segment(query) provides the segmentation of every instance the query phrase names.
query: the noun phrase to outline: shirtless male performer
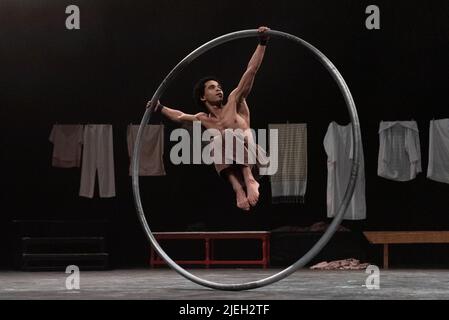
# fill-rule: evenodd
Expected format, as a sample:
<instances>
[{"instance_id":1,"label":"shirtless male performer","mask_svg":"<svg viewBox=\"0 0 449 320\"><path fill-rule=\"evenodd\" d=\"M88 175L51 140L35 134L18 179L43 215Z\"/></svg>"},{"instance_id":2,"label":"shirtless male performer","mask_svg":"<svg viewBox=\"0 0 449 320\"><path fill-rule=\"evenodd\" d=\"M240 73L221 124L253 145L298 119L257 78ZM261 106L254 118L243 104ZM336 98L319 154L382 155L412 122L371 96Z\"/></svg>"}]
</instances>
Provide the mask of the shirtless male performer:
<instances>
[{"instance_id":1,"label":"shirtless male performer","mask_svg":"<svg viewBox=\"0 0 449 320\"><path fill-rule=\"evenodd\" d=\"M249 132L250 126L250 112L246 100L252 88L256 74L262 62L269 37L266 33L269 28L263 26L258 28L259 36L259 43L249 62L246 70L240 80L239 84L229 95L227 100L224 104L224 94L221 85L217 79L213 77L206 77L200 80L196 85L194 91L194 97L197 103L208 111L206 112L200 112L194 115L184 113L181 111L169 108L159 103L155 109L156 112L160 112L169 119L176 122L187 122L200 121L203 126L207 129L213 128L219 130L222 134L225 129L241 129L246 132ZM245 164L231 164L233 165L216 164L217 171L230 182L236 194L237 206L241 209L246 211L250 210L250 206L255 206L259 198L259 184L254 177L252 170L253 166ZM245 139L251 139L248 135ZM147 107L151 104L148 102Z\"/></svg>"}]
</instances>

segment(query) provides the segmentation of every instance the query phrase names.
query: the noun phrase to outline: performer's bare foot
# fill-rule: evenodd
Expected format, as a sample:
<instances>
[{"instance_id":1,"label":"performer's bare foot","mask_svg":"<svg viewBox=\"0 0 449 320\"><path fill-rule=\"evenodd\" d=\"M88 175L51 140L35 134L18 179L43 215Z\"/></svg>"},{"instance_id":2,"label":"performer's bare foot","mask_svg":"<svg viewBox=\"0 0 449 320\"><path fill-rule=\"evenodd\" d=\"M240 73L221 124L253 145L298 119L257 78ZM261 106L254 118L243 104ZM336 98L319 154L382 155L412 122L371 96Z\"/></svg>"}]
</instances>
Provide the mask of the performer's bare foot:
<instances>
[{"instance_id":1,"label":"performer's bare foot","mask_svg":"<svg viewBox=\"0 0 449 320\"><path fill-rule=\"evenodd\" d=\"M250 205L247 198L245 191L242 189L240 189L235 191L236 193L237 207L243 210L247 211L250 209Z\"/></svg>"},{"instance_id":2,"label":"performer's bare foot","mask_svg":"<svg viewBox=\"0 0 449 320\"><path fill-rule=\"evenodd\" d=\"M249 179L246 185L247 191L247 197L248 201L251 206L255 206L257 204L259 197L259 184L256 180L252 179L250 181Z\"/></svg>"}]
</instances>

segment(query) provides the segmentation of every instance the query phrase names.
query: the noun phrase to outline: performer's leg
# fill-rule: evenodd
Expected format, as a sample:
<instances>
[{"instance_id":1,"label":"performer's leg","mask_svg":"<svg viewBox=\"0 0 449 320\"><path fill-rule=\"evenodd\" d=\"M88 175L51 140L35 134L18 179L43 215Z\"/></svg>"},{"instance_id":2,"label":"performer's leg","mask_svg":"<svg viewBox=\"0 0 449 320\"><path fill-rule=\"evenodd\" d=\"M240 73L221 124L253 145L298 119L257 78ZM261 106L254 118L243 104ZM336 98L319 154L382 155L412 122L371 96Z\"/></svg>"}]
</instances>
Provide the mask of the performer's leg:
<instances>
[{"instance_id":1,"label":"performer's leg","mask_svg":"<svg viewBox=\"0 0 449 320\"><path fill-rule=\"evenodd\" d=\"M231 167L227 169L226 169L225 173L232 186L233 189L236 194L237 203L237 207L244 210L248 210L250 209L250 205L248 201L247 196L244 190L245 183L244 182L237 167Z\"/></svg>"},{"instance_id":2,"label":"performer's leg","mask_svg":"<svg viewBox=\"0 0 449 320\"><path fill-rule=\"evenodd\" d=\"M242 173L244 178L244 182L246 186L247 192L247 198L251 206L255 206L257 204L259 197L259 184L254 177L251 171L251 168L247 166L242 166Z\"/></svg>"}]
</instances>

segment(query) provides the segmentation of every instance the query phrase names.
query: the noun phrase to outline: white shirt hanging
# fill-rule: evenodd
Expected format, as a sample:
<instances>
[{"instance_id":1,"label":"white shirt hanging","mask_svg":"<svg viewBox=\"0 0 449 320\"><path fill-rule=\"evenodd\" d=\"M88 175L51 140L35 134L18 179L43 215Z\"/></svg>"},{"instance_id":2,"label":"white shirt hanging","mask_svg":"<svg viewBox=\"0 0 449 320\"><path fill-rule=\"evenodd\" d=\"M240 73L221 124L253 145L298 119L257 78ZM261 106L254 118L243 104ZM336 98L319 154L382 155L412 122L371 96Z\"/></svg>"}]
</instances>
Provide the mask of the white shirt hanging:
<instances>
[{"instance_id":1,"label":"white shirt hanging","mask_svg":"<svg viewBox=\"0 0 449 320\"><path fill-rule=\"evenodd\" d=\"M401 121L387 122L381 121L379 129L379 136L380 142L379 146L378 167L378 175L387 179L398 181L408 181L414 179L418 173L422 172L421 165L421 157L419 133L418 127L416 121Z\"/></svg>"}]
</instances>

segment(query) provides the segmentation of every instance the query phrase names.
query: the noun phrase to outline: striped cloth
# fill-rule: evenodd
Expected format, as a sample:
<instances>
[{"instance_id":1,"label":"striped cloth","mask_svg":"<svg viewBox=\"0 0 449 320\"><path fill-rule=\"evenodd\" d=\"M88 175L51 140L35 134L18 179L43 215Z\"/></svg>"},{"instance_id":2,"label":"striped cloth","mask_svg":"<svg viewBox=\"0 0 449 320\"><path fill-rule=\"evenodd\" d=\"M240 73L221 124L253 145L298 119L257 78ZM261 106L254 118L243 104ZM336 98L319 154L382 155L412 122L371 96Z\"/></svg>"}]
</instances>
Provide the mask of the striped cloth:
<instances>
[{"instance_id":1,"label":"striped cloth","mask_svg":"<svg viewBox=\"0 0 449 320\"><path fill-rule=\"evenodd\" d=\"M272 203L303 203L307 184L307 124L269 124L269 130L278 130L278 170L274 175L270 176L272 196Z\"/></svg>"}]
</instances>

